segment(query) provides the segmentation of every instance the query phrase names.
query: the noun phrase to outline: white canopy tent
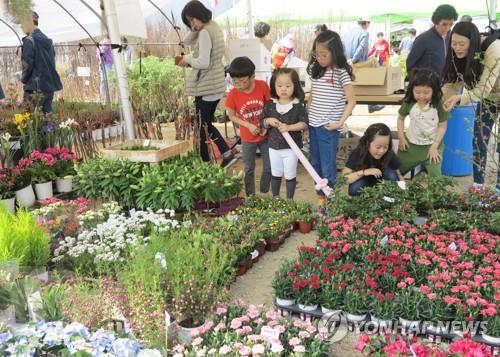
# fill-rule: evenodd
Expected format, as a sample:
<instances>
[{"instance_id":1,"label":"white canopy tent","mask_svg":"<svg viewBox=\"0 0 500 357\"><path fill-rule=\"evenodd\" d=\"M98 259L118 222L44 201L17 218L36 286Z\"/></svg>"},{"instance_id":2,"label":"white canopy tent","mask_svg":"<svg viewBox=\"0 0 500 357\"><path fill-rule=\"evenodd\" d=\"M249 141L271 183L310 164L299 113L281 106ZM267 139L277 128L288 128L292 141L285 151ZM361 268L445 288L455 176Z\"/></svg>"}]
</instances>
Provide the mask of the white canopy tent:
<instances>
[{"instance_id":1,"label":"white canopy tent","mask_svg":"<svg viewBox=\"0 0 500 357\"><path fill-rule=\"evenodd\" d=\"M62 42L75 41L87 38L89 37L66 12L52 0L34 0L34 9L39 15L39 25L43 32L55 42ZM98 17L79 0L60 0L59 2L79 21L92 36L97 36L102 34L102 25ZM0 24L0 46L15 46L19 44L17 37L7 26ZM132 14L136 16L128 16L128 20L132 27L137 20L137 16L147 18L159 12L147 0L139 0L142 10L142 14ZM7 21L17 29L18 34L22 37L22 31L14 24L10 23L8 15L4 11L4 7L0 5L0 18ZM162 8L168 8L169 5L177 0L152 0L155 4ZM99 4L99 0L85 0L99 15L100 13ZM120 28L123 35L128 35L125 31L126 27ZM127 19L124 15L119 21L127 21ZM119 17L121 9L117 9Z\"/></svg>"}]
</instances>

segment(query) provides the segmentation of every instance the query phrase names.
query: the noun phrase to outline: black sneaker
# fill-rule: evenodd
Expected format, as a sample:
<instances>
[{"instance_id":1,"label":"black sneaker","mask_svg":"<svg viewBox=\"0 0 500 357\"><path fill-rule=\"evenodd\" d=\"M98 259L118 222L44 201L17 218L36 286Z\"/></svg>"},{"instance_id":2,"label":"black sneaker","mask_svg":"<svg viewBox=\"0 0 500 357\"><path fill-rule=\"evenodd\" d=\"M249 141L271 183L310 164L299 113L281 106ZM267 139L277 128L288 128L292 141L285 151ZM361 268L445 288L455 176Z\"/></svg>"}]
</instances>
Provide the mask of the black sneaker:
<instances>
[{"instance_id":1,"label":"black sneaker","mask_svg":"<svg viewBox=\"0 0 500 357\"><path fill-rule=\"evenodd\" d=\"M222 168L228 167L235 163L238 159L234 154L231 154L231 155L223 159L221 163L221 167L224 167Z\"/></svg>"}]
</instances>

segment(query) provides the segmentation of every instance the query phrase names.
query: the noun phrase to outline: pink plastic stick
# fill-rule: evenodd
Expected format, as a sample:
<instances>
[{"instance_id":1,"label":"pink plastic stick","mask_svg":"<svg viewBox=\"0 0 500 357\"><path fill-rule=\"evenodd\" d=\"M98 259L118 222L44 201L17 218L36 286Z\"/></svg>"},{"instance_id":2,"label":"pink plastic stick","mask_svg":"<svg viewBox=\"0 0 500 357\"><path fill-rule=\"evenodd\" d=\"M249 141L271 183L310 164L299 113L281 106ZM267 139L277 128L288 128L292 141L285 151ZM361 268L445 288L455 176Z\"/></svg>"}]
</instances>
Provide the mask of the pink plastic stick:
<instances>
[{"instance_id":1,"label":"pink plastic stick","mask_svg":"<svg viewBox=\"0 0 500 357\"><path fill-rule=\"evenodd\" d=\"M315 186L316 190L322 190L327 198L333 190L328 185L328 180L320 177L303 153L291 137L288 132L283 132L281 133L293 151L297 156L302 164L309 174L312 177L316 184Z\"/></svg>"}]
</instances>

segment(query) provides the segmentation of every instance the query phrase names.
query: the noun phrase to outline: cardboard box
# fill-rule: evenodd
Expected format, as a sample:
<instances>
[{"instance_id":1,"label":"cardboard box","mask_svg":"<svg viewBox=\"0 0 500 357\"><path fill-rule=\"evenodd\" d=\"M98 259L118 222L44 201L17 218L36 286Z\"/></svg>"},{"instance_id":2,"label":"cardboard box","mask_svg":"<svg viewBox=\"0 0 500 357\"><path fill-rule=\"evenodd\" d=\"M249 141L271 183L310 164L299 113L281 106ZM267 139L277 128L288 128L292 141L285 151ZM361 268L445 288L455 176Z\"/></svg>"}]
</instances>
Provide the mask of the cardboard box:
<instances>
[{"instance_id":1,"label":"cardboard box","mask_svg":"<svg viewBox=\"0 0 500 357\"><path fill-rule=\"evenodd\" d=\"M390 67L380 66L382 67L366 68L354 68L355 81L353 83L354 91L355 95L389 95L402 88L402 76L400 67Z\"/></svg>"},{"instance_id":2,"label":"cardboard box","mask_svg":"<svg viewBox=\"0 0 500 357\"><path fill-rule=\"evenodd\" d=\"M337 153L337 169L340 170L345 167L345 164L353 150L356 148L359 143L360 136L356 135L351 131L349 131L349 136L347 137L340 138L339 141Z\"/></svg>"},{"instance_id":3,"label":"cardboard box","mask_svg":"<svg viewBox=\"0 0 500 357\"><path fill-rule=\"evenodd\" d=\"M246 56L252 60L256 67L256 71L263 72L271 70L271 58L270 51L261 43L259 39L231 39L229 42L229 62L231 62L234 58L242 56Z\"/></svg>"}]
</instances>

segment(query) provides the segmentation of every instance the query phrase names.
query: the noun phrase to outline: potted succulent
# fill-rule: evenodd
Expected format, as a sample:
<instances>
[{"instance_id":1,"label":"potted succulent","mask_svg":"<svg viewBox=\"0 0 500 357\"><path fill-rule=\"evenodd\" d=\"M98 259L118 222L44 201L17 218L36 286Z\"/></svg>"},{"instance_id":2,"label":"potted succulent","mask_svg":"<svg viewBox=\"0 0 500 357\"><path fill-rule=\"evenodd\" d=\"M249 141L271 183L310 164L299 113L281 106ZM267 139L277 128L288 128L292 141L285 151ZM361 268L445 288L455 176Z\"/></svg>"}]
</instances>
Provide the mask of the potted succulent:
<instances>
[{"instance_id":1,"label":"potted succulent","mask_svg":"<svg viewBox=\"0 0 500 357\"><path fill-rule=\"evenodd\" d=\"M15 194L13 188L14 182L11 171L7 169L0 169L0 202L7 207L8 212L15 212Z\"/></svg>"},{"instance_id":2,"label":"potted succulent","mask_svg":"<svg viewBox=\"0 0 500 357\"><path fill-rule=\"evenodd\" d=\"M287 260L282 264L280 268L275 274L272 281L272 286L276 300L276 304L282 306L290 306L295 304L295 295L293 287L295 274L292 270L292 263Z\"/></svg>"}]
</instances>

